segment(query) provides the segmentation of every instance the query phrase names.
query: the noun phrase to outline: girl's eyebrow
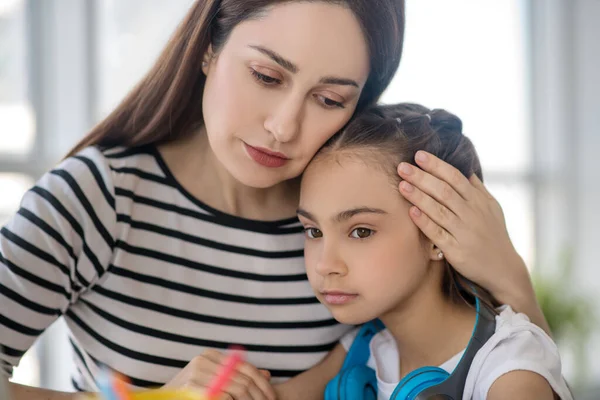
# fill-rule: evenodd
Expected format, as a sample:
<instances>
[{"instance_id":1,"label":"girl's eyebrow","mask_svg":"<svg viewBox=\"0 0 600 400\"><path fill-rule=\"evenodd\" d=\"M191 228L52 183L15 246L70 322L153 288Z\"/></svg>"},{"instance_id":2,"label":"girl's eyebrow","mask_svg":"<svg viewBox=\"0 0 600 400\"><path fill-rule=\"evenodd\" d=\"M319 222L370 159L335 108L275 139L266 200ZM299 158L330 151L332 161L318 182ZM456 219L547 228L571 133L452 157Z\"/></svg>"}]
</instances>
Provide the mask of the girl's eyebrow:
<instances>
[{"instance_id":1,"label":"girl's eyebrow","mask_svg":"<svg viewBox=\"0 0 600 400\"><path fill-rule=\"evenodd\" d=\"M314 221L316 222L316 218L309 212L300 208L298 208L296 213L297 213L298 216L302 216L309 220Z\"/></svg>"},{"instance_id":2,"label":"girl's eyebrow","mask_svg":"<svg viewBox=\"0 0 600 400\"><path fill-rule=\"evenodd\" d=\"M249 47L262 53L270 58L285 69L292 73L296 74L299 70L296 64L289 60L285 58L276 52L272 50L262 46L256 45L249 45ZM328 84L346 86L353 86L359 88L358 83L354 80L351 79L333 76L326 76L321 78L319 82L324 84Z\"/></svg>"},{"instance_id":3,"label":"girl's eyebrow","mask_svg":"<svg viewBox=\"0 0 600 400\"><path fill-rule=\"evenodd\" d=\"M338 213L333 219L338 223L343 222L359 214L367 213L374 214L388 214L385 210L369 207L358 207L346 210L345 210ZM312 221L317 221L317 219L309 212L298 207L297 211L297 215L302 216Z\"/></svg>"},{"instance_id":4,"label":"girl's eyebrow","mask_svg":"<svg viewBox=\"0 0 600 400\"><path fill-rule=\"evenodd\" d=\"M337 214L333 219L337 222L342 222L347 220L357 215L366 213L371 214L388 214L386 211L381 209L368 207L359 207L345 210Z\"/></svg>"}]
</instances>

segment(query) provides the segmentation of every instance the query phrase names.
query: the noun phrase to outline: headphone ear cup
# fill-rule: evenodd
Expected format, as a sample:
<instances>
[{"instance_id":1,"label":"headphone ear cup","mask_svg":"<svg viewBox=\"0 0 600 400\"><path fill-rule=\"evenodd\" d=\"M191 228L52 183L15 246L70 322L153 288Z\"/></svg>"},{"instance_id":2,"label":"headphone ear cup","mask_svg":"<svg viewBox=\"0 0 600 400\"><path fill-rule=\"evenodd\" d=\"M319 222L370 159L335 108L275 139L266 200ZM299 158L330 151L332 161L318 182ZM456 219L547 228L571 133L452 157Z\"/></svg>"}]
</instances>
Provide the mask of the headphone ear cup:
<instances>
[{"instance_id":1,"label":"headphone ear cup","mask_svg":"<svg viewBox=\"0 0 600 400\"><path fill-rule=\"evenodd\" d=\"M424 390L432 386L438 385L450 376L448 372L438 367L423 367L412 372L402 379L392 394L389 400L413 400Z\"/></svg>"},{"instance_id":2,"label":"headphone ear cup","mask_svg":"<svg viewBox=\"0 0 600 400\"><path fill-rule=\"evenodd\" d=\"M328 383L325 392L325 400L377 400L377 378L374 370L364 365L355 365L344 370Z\"/></svg>"},{"instance_id":3,"label":"headphone ear cup","mask_svg":"<svg viewBox=\"0 0 600 400\"><path fill-rule=\"evenodd\" d=\"M343 372L342 371L331 380L329 381L326 387L324 395L324 400L336 400L341 399L339 389L340 391L340 382Z\"/></svg>"}]
</instances>

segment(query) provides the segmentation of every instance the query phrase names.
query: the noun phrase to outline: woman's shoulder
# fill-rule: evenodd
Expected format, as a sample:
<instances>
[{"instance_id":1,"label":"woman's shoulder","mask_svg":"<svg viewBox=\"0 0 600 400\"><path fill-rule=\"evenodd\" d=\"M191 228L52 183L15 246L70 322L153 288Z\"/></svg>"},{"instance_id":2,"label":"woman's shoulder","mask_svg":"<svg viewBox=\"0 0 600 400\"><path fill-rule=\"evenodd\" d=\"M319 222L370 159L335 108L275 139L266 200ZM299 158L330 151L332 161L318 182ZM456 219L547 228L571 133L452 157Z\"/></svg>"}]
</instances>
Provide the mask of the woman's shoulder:
<instances>
[{"instance_id":1,"label":"woman's shoulder","mask_svg":"<svg viewBox=\"0 0 600 400\"><path fill-rule=\"evenodd\" d=\"M155 146L149 145L137 147L126 147L122 146L110 147L102 147L94 146L83 149L76 157L85 153L91 154L97 159L101 159L112 171L124 170L129 169L148 170L155 173L159 171L156 154L157 150Z\"/></svg>"},{"instance_id":2,"label":"woman's shoulder","mask_svg":"<svg viewBox=\"0 0 600 400\"><path fill-rule=\"evenodd\" d=\"M167 179L157 160L155 147L149 145L140 147L108 147L90 146L65 159L50 172L55 174L59 171L63 171L77 181L82 180L82 184L101 184L109 190L115 186L119 186L125 180L145 178L163 182Z\"/></svg>"},{"instance_id":3,"label":"woman's shoulder","mask_svg":"<svg viewBox=\"0 0 600 400\"><path fill-rule=\"evenodd\" d=\"M505 305L497 309L495 334L487 341L477 354L472 363L465 387L465 394L471 393L473 399L486 398L488 392L493 383L502 376L513 371L530 371L538 374L545 378L556 393L563 399L572 399L567 386L562 376L562 367L558 347L548 335L539 327L532 323L528 317L524 314L516 312L509 306Z\"/></svg>"}]
</instances>

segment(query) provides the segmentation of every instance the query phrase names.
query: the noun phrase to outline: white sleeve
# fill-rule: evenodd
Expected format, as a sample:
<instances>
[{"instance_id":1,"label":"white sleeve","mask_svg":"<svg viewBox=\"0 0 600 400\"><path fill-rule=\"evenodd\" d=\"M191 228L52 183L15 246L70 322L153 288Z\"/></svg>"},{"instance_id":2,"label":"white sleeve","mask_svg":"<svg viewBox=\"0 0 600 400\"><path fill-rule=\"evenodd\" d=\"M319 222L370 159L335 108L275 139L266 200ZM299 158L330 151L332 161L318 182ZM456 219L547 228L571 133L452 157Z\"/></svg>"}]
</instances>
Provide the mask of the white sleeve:
<instances>
[{"instance_id":1,"label":"white sleeve","mask_svg":"<svg viewBox=\"0 0 600 400\"><path fill-rule=\"evenodd\" d=\"M572 400L572 396L561 373L561 362L557 347L551 339L538 327L530 323L525 326L512 327L511 332L506 332L499 341L490 343L493 348L484 350L481 358L476 356L469 374L477 375L474 380L470 380L472 384L472 399L486 399L490 388L495 381L503 375L512 371L522 370L534 372L545 378L559 397L563 400ZM469 386L467 381L465 395Z\"/></svg>"},{"instance_id":2,"label":"white sleeve","mask_svg":"<svg viewBox=\"0 0 600 400\"><path fill-rule=\"evenodd\" d=\"M23 197L20 208L0 230L0 375L11 376L13 368L41 333L66 311L82 293L95 284L105 273L111 260L115 238L116 216L112 173L105 156L96 148L87 148L77 155L65 160L53 170L45 174Z\"/></svg>"}]
</instances>

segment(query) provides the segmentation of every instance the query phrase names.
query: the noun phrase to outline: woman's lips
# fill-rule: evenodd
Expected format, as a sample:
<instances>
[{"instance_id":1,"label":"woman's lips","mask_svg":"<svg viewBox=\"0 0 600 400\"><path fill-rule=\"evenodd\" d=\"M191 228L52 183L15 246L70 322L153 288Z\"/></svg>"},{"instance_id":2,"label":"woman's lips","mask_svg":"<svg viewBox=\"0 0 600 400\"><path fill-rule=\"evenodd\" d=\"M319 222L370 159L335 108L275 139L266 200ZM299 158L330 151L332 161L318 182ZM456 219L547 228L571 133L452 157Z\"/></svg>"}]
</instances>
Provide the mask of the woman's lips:
<instances>
[{"instance_id":1,"label":"woman's lips","mask_svg":"<svg viewBox=\"0 0 600 400\"><path fill-rule=\"evenodd\" d=\"M244 143L244 146L247 153L254 161L263 166L271 168L277 168L282 166L286 164L289 159L285 155L281 153L271 151L267 149L258 147L254 147Z\"/></svg>"}]
</instances>

